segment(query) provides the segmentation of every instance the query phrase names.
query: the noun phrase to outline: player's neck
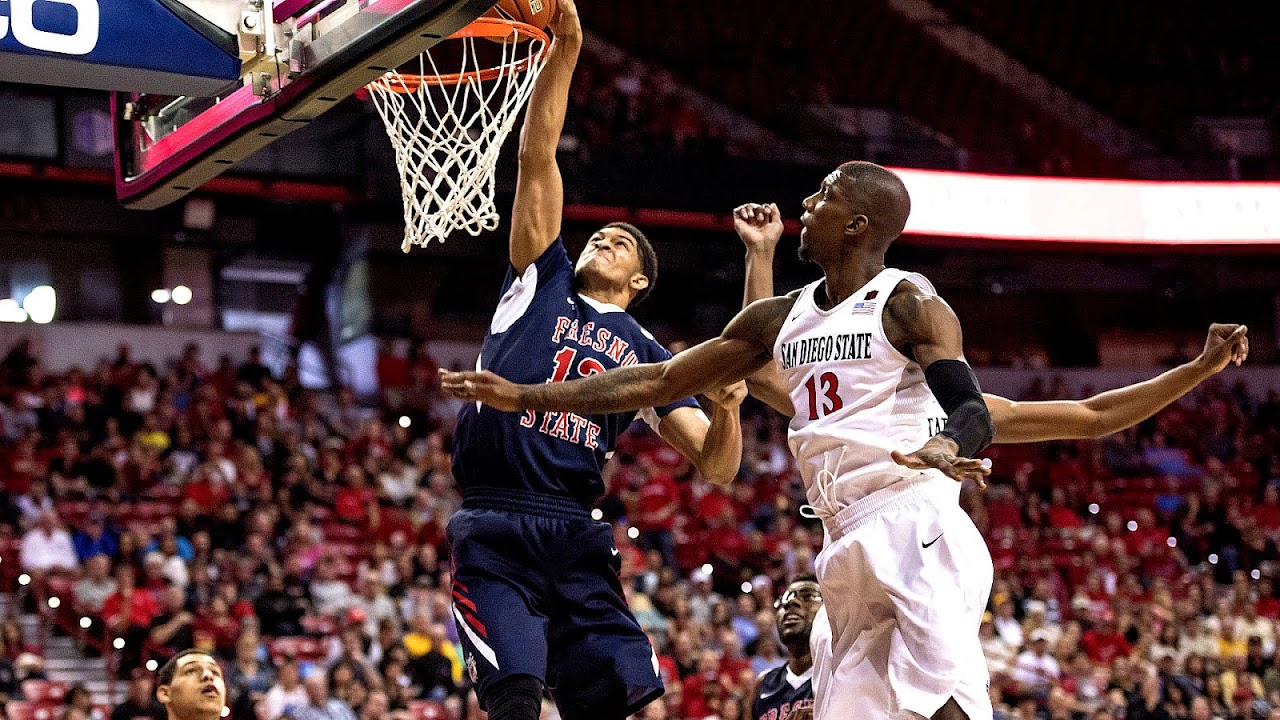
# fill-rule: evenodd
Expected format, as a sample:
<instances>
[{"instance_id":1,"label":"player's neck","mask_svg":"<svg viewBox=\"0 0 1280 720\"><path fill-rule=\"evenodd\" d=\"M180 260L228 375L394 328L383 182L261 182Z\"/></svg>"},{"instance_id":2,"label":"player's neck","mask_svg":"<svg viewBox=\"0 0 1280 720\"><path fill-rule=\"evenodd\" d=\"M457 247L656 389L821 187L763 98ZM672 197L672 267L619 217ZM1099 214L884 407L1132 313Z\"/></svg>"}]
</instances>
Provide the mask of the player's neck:
<instances>
[{"instance_id":1,"label":"player's neck","mask_svg":"<svg viewBox=\"0 0 1280 720\"><path fill-rule=\"evenodd\" d=\"M801 652L796 652L799 648L789 650L790 659L788 661L787 666L791 673L797 676L802 675L811 669L813 665L812 658L807 644Z\"/></svg>"},{"instance_id":2,"label":"player's neck","mask_svg":"<svg viewBox=\"0 0 1280 720\"><path fill-rule=\"evenodd\" d=\"M868 252L852 249L836 261L823 266L825 278L823 285L825 296L817 298L821 304L829 308L842 302L868 283L885 269L885 265L883 252Z\"/></svg>"},{"instance_id":3,"label":"player's neck","mask_svg":"<svg viewBox=\"0 0 1280 720\"><path fill-rule=\"evenodd\" d=\"M626 310L631 300L631 294L625 289L592 288L584 286L578 289L579 294L598 303L614 305Z\"/></svg>"}]
</instances>

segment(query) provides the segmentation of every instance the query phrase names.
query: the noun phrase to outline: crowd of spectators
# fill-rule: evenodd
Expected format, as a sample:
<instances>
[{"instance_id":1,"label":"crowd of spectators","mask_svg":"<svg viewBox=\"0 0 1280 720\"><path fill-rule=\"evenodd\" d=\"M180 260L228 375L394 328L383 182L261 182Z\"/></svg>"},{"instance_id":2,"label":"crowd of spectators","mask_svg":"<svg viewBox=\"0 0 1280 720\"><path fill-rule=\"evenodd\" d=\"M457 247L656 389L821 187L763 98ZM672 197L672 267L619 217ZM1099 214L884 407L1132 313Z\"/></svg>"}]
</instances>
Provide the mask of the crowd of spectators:
<instances>
[{"instance_id":1,"label":"crowd of spectators","mask_svg":"<svg viewBox=\"0 0 1280 720\"><path fill-rule=\"evenodd\" d=\"M431 711L455 720L479 718L451 614L445 524L462 499L450 471L451 404L434 389L435 362L420 350L378 369L390 388L379 408L364 407L347 391L326 398L301 388L292 372L276 378L256 356L206 369L195 347L161 368L132 360L128 348L89 370L50 375L22 344L0 363L0 434L4 438L0 579L16 590L14 559L28 580L17 597L109 663L129 689L125 718L152 711L149 668L187 646L208 649L224 659L233 718L383 718ZM1280 669L1274 665L1280 607L1275 591L1280 525L1280 395L1262 398L1213 382L1137 429L1100 441L989 449L997 470L988 492L965 491L963 499L990 544L998 573L982 634L999 718L1280 718ZM777 587L811 569L823 532L797 515L804 493L786 446L783 419L749 404L744 416L744 463L738 481L724 489L700 481L686 460L645 429L626 434L607 470L608 493L598 506L601 518L614 523L629 603L655 644L667 694L643 712L643 718L739 720L751 676L783 662L771 609ZM19 698L21 680L43 677L40 645L9 616L0 628L0 694Z\"/></svg>"}]
</instances>

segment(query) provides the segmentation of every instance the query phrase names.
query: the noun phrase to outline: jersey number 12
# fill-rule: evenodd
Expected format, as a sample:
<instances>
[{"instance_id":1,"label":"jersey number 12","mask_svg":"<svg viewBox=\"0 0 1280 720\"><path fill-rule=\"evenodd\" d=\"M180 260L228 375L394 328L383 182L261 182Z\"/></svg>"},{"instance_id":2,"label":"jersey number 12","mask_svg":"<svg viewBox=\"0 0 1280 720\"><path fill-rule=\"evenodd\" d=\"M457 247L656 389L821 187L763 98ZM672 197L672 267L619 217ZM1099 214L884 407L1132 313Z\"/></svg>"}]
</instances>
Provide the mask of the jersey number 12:
<instances>
[{"instance_id":1,"label":"jersey number 12","mask_svg":"<svg viewBox=\"0 0 1280 720\"><path fill-rule=\"evenodd\" d=\"M838 376L830 371L820 374L815 373L806 381L805 386L808 392L809 408L809 420L813 421L841 410L843 406L843 402L839 395L839 389Z\"/></svg>"}]
</instances>

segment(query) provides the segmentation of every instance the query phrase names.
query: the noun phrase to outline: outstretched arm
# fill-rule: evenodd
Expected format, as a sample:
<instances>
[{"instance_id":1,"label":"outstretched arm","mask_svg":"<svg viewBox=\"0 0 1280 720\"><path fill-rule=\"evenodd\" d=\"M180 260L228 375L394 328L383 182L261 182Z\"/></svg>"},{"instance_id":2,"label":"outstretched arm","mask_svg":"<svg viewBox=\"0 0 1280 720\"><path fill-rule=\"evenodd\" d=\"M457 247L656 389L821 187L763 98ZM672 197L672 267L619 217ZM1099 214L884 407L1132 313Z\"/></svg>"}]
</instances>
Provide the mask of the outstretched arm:
<instances>
[{"instance_id":1,"label":"outstretched arm","mask_svg":"<svg viewBox=\"0 0 1280 720\"><path fill-rule=\"evenodd\" d=\"M542 254L560 234L563 211L563 184L556 158L556 153L566 114L569 90L583 38L574 0L560 0L557 14L550 27L555 36L545 65L535 84L528 106L519 144L517 187L513 204L509 254L512 265L519 275Z\"/></svg>"},{"instance_id":2,"label":"outstretched arm","mask_svg":"<svg viewBox=\"0 0 1280 720\"><path fill-rule=\"evenodd\" d=\"M953 310L939 297L925 294L908 282L903 282L886 303L883 319L887 339L901 352L912 355L923 370L929 387L948 416L943 429L918 450L907 455L895 451L891 454L896 463L916 469L932 467L959 481L972 479L985 487L985 476L989 474L989 465L970 458L990 444L995 431L989 412L983 400L976 377L963 358L963 342L960 324Z\"/></svg>"},{"instance_id":3,"label":"outstretched arm","mask_svg":"<svg viewBox=\"0 0 1280 720\"><path fill-rule=\"evenodd\" d=\"M1239 365L1248 357L1247 326L1231 324L1212 324L1209 329L1203 352L1195 359L1147 381L1102 393L1081 401L1015 402L988 394L985 399L996 427L995 443L1007 444L1053 440L1097 438L1123 430L1147 419L1231 363Z\"/></svg>"},{"instance_id":4,"label":"outstretched arm","mask_svg":"<svg viewBox=\"0 0 1280 720\"><path fill-rule=\"evenodd\" d=\"M664 362L619 368L591 377L568 382L531 385L515 385L490 372L442 373L442 388L455 397L482 402L502 411L529 410L575 412L581 414L600 414L622 412L669 404L675 400L729 385L743 379L770 360L773 342L794 301L790 298L772 298L755 304L740 312L719 336L683 352Z\"/></svg>"}]
</instances>

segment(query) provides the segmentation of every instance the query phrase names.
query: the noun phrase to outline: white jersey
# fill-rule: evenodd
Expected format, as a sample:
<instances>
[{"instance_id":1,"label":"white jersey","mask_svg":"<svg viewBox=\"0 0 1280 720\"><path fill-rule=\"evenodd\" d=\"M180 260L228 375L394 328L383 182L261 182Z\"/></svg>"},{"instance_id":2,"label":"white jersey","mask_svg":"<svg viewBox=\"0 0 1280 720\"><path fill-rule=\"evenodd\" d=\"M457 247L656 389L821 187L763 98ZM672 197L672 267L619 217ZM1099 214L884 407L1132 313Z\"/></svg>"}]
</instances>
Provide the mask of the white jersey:
<instances>
[{"instance_id":1,"label":"white jersey","mask_svg":"<svg viewBox=\"0 0 1280 720\"><path fill-rule=\"evenodd\" d=\"M889 344L883 329L882 312L890 296L904 279L929 295L936 294L933 285L921 275L888 267L833 309L823 311L815 301L815 290L822 285L821 279L803 288L774 345L774 356L782 370L795 411L789 430L789 443L805 482L811 506L846 506L907 477L917 477L922 473L899 465L892 460L890 451L912 452L943 428L946 416L927 385L921 366Z\"/></svg>"}]
</instances>

